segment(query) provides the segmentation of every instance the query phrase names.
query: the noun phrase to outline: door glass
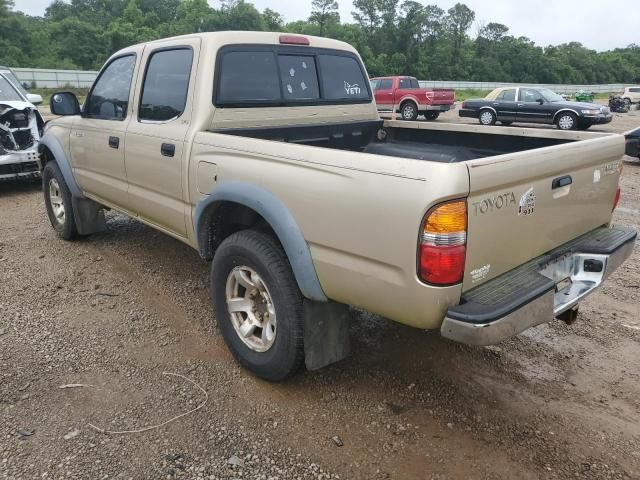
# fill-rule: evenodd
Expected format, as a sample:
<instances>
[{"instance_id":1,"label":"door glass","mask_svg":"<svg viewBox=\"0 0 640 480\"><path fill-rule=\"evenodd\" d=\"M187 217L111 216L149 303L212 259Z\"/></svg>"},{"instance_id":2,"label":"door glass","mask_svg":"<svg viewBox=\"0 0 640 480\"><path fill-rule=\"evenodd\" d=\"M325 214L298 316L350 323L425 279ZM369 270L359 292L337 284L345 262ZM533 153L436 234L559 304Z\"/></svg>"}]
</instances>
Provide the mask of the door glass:
<instances>
[{"instance_id":1,"label":"door glass","mask_svg":"<svg viewBox=\"0 0 640 480\"><path fill-rule=\"evenodd\" d=\"M399 79L399 89L407 89L411 88L411 86L410 79L406 78L403 78Z\"/></svg>"},{"instance_id":2,"label":"door glass","mask_svg":"<svg viewBox=\"0 0 640 480\"><path fill-rule=\"evenodd\" d=\"M378 88L378 90L390 90L392 87L392 79L381 79Z\"/></svg>"},{"instance_id":3,"label":"door glass","mask_svg":"<svg viewBox=\"0 0 640 480\"><path fill-rule=\"evenodd\" d=\"M87 116L91 118L110 120L125 120L127 113L129 96L135 63L135 55L127 55L113 60L102 72L94 85L87 102Z\"/></svg>"},{"instance_id":4,"label":"door glass","mask_svg":"<svg viewBox=\"0 0 640 480\"><path fill-rule=\"evenodd\" d=\"M542 98L541 94L536 90L523 88L524 89L520 89L519 101L527 103L533 103L537 101Z\"/></svg>"},{"instance_id":5,"label":"door glass","mask_svg":"<svg viewBox=\"0 0 640 480\"><path fill-rule=\"evenodd\" d=\"M516 90L514 89L510 89L508 90L504 90L501 94L501 99L500 97L497 99L504 101L511 102L515 101L515 94Z\"/></svg>"},{"instance_id":6,"label":"door glass","mask_svg":"<svg viewBox=\"0 0 640 480\"><path fill-rule=\"evenodd\" d=\"M140 120L165 121L179 117L184 110L186 104L193 54L192 49L177 49L160 51L152 54L149 60L143 83L139 114Z\"/></svg>"},{"instance_id":7,"label":"door glass","mask_svg":"<svg viewBox=\"0 0 640 480\"><path fill-rule=\"evenodd\" d=\"M370 81L372 90L378 90L378 88L380 81L379 79L375 79Z\"/></svg>"}]
</instances>

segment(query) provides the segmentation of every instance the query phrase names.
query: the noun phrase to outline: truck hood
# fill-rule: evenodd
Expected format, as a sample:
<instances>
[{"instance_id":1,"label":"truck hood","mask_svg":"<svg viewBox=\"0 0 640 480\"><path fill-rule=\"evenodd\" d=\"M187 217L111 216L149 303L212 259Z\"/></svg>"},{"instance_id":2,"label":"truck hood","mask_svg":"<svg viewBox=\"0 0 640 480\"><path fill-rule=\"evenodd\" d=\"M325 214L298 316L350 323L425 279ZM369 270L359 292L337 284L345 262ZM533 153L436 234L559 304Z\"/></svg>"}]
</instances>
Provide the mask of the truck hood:
<instances>
[{"instance_id":1,"label":"truck hood","mask_svg":"<svg viewBox=\"0 0 640 480\"><path fill-rule=\"evenodd\" d=\"M1 100L0 98L0 107L6 107L18 110L24 110L28 108L33 109L35 110L36 108L34 105L28 102L22 101L13 101Z\"/></svg>"}]
</instances>

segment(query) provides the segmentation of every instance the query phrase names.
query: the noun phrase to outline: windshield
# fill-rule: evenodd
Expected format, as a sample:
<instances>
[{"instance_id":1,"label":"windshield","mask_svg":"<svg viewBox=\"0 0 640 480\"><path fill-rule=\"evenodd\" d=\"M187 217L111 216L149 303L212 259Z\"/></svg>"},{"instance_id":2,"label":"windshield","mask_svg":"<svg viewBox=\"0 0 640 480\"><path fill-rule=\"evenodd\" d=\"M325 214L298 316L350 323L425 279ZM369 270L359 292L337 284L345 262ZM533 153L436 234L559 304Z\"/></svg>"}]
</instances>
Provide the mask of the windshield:
<instances>
[{"instance_id":1,"label":"windshield","mask_svg":"<svg viewBox=\"0 0 640 480\"><path fill-rule=\"evenodd\" d=\"M0 101L25 101L18 92L6 78L2 75L0 75Z\"/></svg>"},{"instance_id":2,"label":"windshield","mask_svg":"<svg viewBox=\"0 0 640 480\"><path fill-rule=\"evenodd\" d=\"M538 89L539 93L542 95L545 100L551 102L562 101L564 100L561 96L550 90L546 89Z\"/></svg>"},{"instance_id":3,"label":"windshield","mask_svg":"<svg viewBox=\"0 0 640 480\"><path fill-rule=\"evenodd\" d=\"M27 92L12 71L8 71L3 73L7 78L22 94L26 96Z\"/></svg>"}]
</instances>

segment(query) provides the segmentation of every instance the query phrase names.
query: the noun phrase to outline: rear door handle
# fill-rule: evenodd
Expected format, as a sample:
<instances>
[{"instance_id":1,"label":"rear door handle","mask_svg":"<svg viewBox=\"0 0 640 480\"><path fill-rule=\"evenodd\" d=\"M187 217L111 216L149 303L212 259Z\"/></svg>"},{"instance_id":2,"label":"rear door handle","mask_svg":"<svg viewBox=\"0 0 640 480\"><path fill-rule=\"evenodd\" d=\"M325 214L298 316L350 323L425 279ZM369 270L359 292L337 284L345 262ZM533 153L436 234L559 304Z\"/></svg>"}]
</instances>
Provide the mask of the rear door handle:
<instances>
[{"instance_id":1,"label":"rear door handle","mask_svg":"<svg viewBox=\"0 0 640 480\"><path fill-rule=\"evenodd\" d=\"M109 147L116 149L120 148L119 147L119 137L113 136L109 136L109 140L108 141Z\"/></svg>"},{"instance_id":2,"label":"rear door handle","mask_svg":"<svg viewBox=\"0 0 640 480\"><path fill-rule=\"evenodd\" d=\"M518 103L517 105L518 107L522 107L525 105L522 103Z\"/></svg>"},{"instance_id":3,"label":"rear door handle","mask_svg":"<svg viewBox=\"0 0 640 480\"><path fill-rule=\"evenodd\" d=\"M175 156L175 144L167 143L163 143L161 146L161 152L162 156L171 157Z\"/></svg>"},{"instance_id":4,"label":"rear door handle","mask_svg":"<svg viewBox=\"0 0 640 480\"><path fill-rule=\"evenodd\" d=\"M555 189L564 187L572 184L572 177L569 175L568 175L556 178L552 181L552 189Z\"/></svg>"}]
</instances>

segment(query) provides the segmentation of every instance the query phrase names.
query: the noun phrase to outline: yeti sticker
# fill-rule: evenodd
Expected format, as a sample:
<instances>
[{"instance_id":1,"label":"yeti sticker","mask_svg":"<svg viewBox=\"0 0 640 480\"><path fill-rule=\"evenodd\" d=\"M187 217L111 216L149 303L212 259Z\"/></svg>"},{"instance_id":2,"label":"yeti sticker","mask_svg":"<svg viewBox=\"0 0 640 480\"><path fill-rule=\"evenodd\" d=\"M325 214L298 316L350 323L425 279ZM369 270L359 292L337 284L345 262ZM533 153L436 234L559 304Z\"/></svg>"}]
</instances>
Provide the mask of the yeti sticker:
<instances>
[{"instance_id":1,"label":"yeti sticker","mask_svg":"<svg viewBox=\"0 0 640 480\"><path fill-rule=\"evenodd\" d=\"M518 211L518 216L527 216L533 214L536 200L536 195L533 186L520 197Z\"/></svg>"},{"instance_id":2,"label":"yeti sticker","mask_svg":"<svg viewBox=\"0 0 640 480\"><path fill-rule=\"evenodd\" d=\"M358 84L354 84L352 85L350 84L346 81L344 81L344 87L347 94L348 95L359 95L361 91L361 90Z\"/></svg>"}]
</instances>

